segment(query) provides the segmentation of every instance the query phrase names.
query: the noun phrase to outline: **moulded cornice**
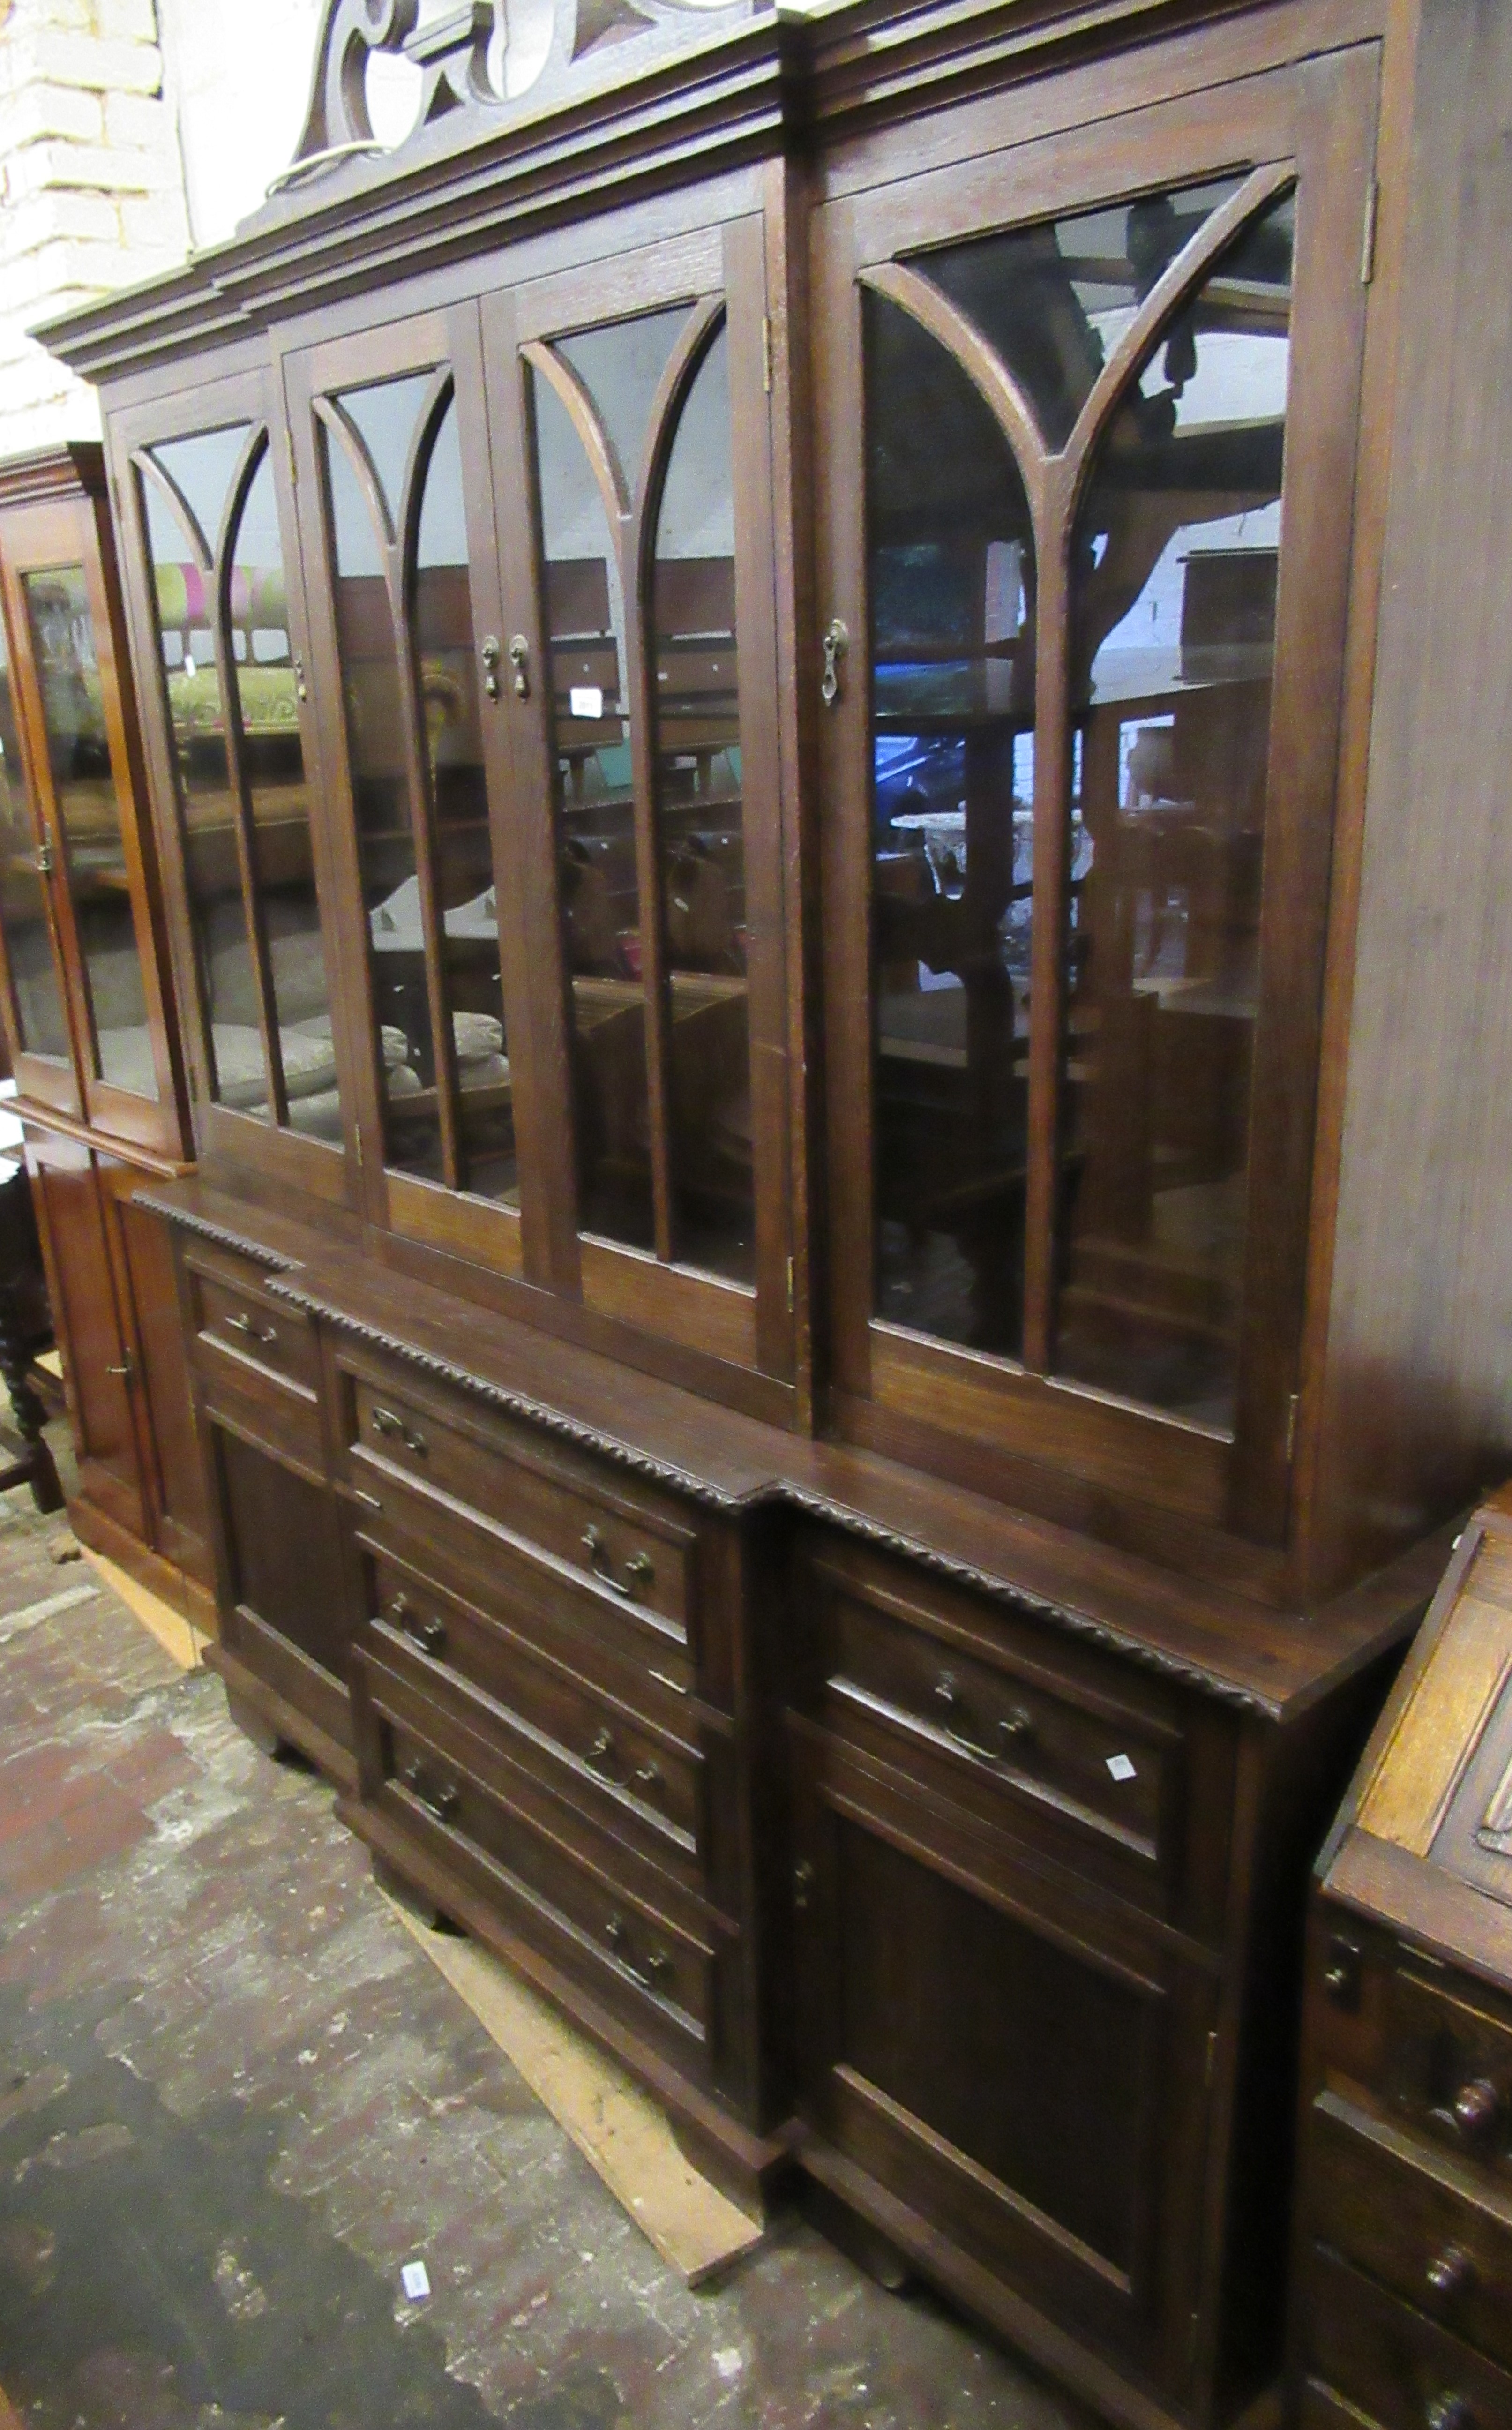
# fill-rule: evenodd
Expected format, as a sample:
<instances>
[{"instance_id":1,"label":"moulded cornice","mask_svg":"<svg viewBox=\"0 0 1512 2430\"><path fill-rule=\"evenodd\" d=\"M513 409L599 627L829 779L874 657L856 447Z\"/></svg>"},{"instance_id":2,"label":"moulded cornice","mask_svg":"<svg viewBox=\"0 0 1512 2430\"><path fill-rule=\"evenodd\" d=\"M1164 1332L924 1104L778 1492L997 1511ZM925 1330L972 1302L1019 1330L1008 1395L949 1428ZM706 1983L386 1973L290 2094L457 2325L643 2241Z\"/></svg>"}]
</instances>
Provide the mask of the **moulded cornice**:
<instances>
[{"instance_id":1,"label":"moulded cornice","mask_svg":"<svg viewBox=\"0 0 1512 2430\"><path fill-rule=\"evenodd\" d=\"M0 463L0 509L75 496L81 491L94 498L107 494L103 450L97 441L78 441L58 447L35 451Z\"/></svg>"}]
</instances>

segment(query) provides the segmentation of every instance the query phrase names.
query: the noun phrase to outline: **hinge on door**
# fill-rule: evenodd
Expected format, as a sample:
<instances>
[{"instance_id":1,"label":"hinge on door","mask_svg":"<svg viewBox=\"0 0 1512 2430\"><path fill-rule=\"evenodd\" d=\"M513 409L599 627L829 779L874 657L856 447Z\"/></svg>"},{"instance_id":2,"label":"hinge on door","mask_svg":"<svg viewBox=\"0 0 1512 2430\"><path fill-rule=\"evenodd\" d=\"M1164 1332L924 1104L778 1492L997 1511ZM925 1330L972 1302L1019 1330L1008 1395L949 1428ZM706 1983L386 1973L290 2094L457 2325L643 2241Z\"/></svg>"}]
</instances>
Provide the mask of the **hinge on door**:
<instances>
[{"instance_id":1,"label":"hinge on door","mask_svg":"<svg viewBox=\"0 0 1512 2430\"><path fill-rule=\"evenodd\" d=\"M773 357L772 327L770 316L764 314L762 324L764 381L765 393L771 394L773 387Z\"/></svg>"},{"instance_id":2,"label":"hinge on door","mask_svg":"<svg viewBox=\"0 0 1512 2430\"><path fill-rule=\"evenodd\" d=\"M291 486L297 489L298 483L297 462L291 428L286 423L285 427L286 447L290 478Z\"/></svg>"},{"instance_id":3,"label":"hinge on door","mask_svg":"<svg viewBox=\"0 0 1512 2430\"><path fill-rule=\"evenodd\" d=\"M1286 1435L1285 1455L1287 1462L1290 1464L1294 1456L1300 1401L1300 1394L1293 1392L1288 1399Z\"/></svg>"},{"instance_id":4,"label":"hinge on door","mask_svg":"<svg viewBox=\"0 0 1512 2430\"><path fill-rule=\"evenodd\" d=\"M1207 2035L1205 2066L1205 2087L1210 2090L1214 2081L1218 2042L1218 2029L1213 2029Z\"/></svg>"},{"instance_id":5,"label":"hinge on door","mask_svg":"<svg viewBox=\"0 0 1512 2430\"><path fill-rule=\"evenodd\" d=\"M794 1302L794 1258L790 1256L787 1258L786 1271L787 1302L789 1312L793 1309Z\"/></svg>"},{"instance_id":6,"label":"hinge on door","mask_svg":"<svg viewBox=\"0 0 1512 2430\"><path fill-rule=\"evenodd\" d=\"M1360 284L1369 285L1372 280L1379 192L1378 182L1372 178L1367 191L1360 265Z\"/></svg>"},{"instance_id":7,"label":"hinge on door","mask_svg":"<svg viewBox=\"0 0 1512 2430\"><path fill-rule=\"evenodd\" d=\"M108 1374L121 1378L129 1387L135 1381L136 1368L133 1355L129 1349L125 1351L123 1364L108 1364L105 1371Z\"/></svg>"}]
</instances>

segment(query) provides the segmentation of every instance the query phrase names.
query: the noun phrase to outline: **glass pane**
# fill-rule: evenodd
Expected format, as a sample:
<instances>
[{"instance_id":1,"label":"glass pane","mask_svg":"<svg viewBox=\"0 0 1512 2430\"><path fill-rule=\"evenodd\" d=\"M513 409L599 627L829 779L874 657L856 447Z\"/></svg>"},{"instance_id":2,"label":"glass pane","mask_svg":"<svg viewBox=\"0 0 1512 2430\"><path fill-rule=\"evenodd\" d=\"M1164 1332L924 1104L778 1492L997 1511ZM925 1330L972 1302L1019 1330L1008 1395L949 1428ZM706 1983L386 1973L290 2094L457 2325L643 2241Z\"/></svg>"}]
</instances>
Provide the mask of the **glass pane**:
<instances>
[{"instance_id":1,"label":"glass pane","mask_svg":"<svg viewBox=\"0 0 1512 2430\"><path fill-rule=\"evenodd\" d=\"M511 1079L502 988L495 890L475 674L476 663L456 407L448 404L427 470L419 527L415 591L415 634L420 661L426 754L437 821L444 989L457 1056L464 1187L478 1194L519 1204Z\"/></svg>"},{"instance_id":2,"label":"glass pane","mask_svg":"<svg viewBox=\"0 0 1512 2430\"><path fill-rule=\"evenodd\" d=\"M1242 179L1237 176L971 241L932 254L917 264L976 324L1022 387L1049 448L1063 447L1110 351L1169 263L1214 210L1238 191Z\"/></svg>"},{"instance_id":3,"label":"glass pane","mask_svg":"<svg viewBox=\"0 0 1512 2430\"><path fill-rule=\"evenodd\" d=\"M618 558L601 493L570 417L546 380L533 373L536 452L550 651L555 813L566 958L572 988L575 1132L581 1220L586 1230L644 1248L654 1244L644 1014L629 729L624 702L625 615Z\"/></svg>"},{"instance_id":4,"label":"glass pane","mask_svg":"<svg viewBox=\"0 0 1512 2430\"><path fill-rule=\"evenodd\" d=\"M18 1045L25 1053L68 1062L70 1047L41 876L34 860L40 839L27 791L17 731L5 624L0 618L0 920L9 971Z\"/></svg>"},{"instance_id":5,"label":"glass pane","mask_svg":"<svg viewBox=\"0 0 1512 2430\"><path fill-rule=\"evenodd\" d=\"M569 363L586 388L615 455L629 496L637 490L654 396L689 314L680 308L593 329L557 341L556 350Z\"/></svg>"},{"instance_id":6,"label":"glass pane","mask_svg":"<svg viewBox=\"0 0 1512 2430\"><path fill-rule=\"evenodd\" d=\"M656 531L654 602L657 840L671 998L672 1164L676 1257L742 1282L755 1278L752 1113L735 583L733 480L727 341L722 326L688 394L671 454Z\"/></svg>"},{"instance_id":7,"label":"glass pane","mask_svg":"<svg viewBox=\"0 0 1512 2430\"><path fill-rule=\"evenodd\" d=\"M391 525L396 525L402 504L405 474L422 405L434 375L427 371L360 390L345 391L339 400L361 435L384 495Z\"/></svg>"},{"instance_id":8,"label":"glass pane","mask_svg":"<svg viewBox=\"0 0 1512 2430\"><path fill-rule=\"evenodd\" d=\"M139 944L128 885L121 813L105 725L103 700L84 569L76 564L23 576L42 704L57 814L66 844L66 861L85 986L97 1040L96 1072L109 1083L153 1100L158 1091L149 1032Z\"/></svg>"},{"instance_id":9,"label":"glass pane","mask_svg":"<svg viewBox=\"0 0 1512 2430\"><path fill-rule=\"evenodd\" d=\"M150 452L180 491L196 522L208 554L216 553L232 478L242 455L252 425L245 423L157 445Z\"/></svg>"},{"instance_id":10,"label":"glass pane","mask_svg":"<svg viewBox=\"0 0 1512 2430\"><path fill-rule=\"evenodd\" d=\"M1224 1428L1233 1423L1248 1157L1248 1100L1258 993L1259 926L1289 326L1293 198L1271 208L1224 257L1167 330L1113 420L1094 469L1072 549L1073 691L1083 799L1073 805L1069 1023L1064 1070L1057 1364L1061 1373Z\"/></svg>"},{"instance_id":11,"label":"glass pane","mask_svg":"<svg viewBox=\"0 0 1512 2430\"><path fill-rule=\"evenodd\" d=\"M386 1161L390 1167L440 1180L444 1177L417 864L417 848L406 760L401 664L376 528L343 444L324 433L336 557L335 603L363 901L368 916L374 998L384 1085ZM341 399L349 412L367 400L359 393ZM424 392L428 380L391 384Z\"/></svg>"},{"instance_id":12,"label":"glass pane","mask_svg":"<svg viewBox=\"0 0 1512 2430\"><path fill-rule=\"evenodd\" d=\"M872 293L865 298L866 458L872 681L874 1303L877 1315L945 1340L1012 1356L1022 1344L1032 864L1035 556L1026 496L1010 447L978 392L954 360L904 312Z\"/></svg>"},{"instance_id":13,"label":"glass pane","mask_svg":"<svg viewBox=\"0 0 1512 2430\"><path fill-rule=\"evenodd\" d=\"M225 713L213 640L214 582L196 562L194 546L176 511L150 477L140 482L153 561L160 649L181 807L186 880L209 1048L211 1094L220 1102L242 1110L268 1107L270 1092L258 1025L258 1004L240 874L226 747ZM215 530L224 509L224 489L241 456L250 424L174 442L152 451Z\"/></svg>"},{"instance_id":14,"label":"glass pane","mask_svg":"<svg viewBox=\"0 0 1512 2430\"><path fill-rule=\"evenodd\" d=\"M248 491L234 541L229 601L230 662L237 692L244 774L254 827L254 866L270 966L291 1128L339 1141L342 1126L332 1036L329 977L316 887L283 561L271 457L265 452Z\"/></svg>"}]
</instances>

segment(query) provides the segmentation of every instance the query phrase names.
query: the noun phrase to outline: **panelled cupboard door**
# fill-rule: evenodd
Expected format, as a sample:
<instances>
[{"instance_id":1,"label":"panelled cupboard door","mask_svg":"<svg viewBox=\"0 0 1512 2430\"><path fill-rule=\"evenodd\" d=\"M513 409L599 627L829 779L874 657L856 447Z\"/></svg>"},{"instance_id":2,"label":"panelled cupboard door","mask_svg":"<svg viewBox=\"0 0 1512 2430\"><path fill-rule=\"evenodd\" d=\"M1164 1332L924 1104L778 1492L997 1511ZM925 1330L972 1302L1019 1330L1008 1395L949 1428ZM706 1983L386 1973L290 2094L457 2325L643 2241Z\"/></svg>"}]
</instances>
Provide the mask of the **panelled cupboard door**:
<instances>
[{"instance_id":1,"label":"panelled cupboard door","mask_svg":"<svg viewBox=\"0 0 1512 2430\"><path fill-rule=\"evenodd\" d=\"M1003 1861L984 1836L924 1811L910 1783L791 1720L798 2078L802 2114L822 2139L1004 2285L1172 2399L1190 2379L1201 2260L1201 2202L1207 2132L1206 2049L1217 2004L1214 1979L1111 1902L1097 1907Z\"/></svg>"},{"instance_id":2,"label":"panelled cupboard door","mask_svg":"<svg viewBox=\"0 0 1512 2430\"><path fill-rule=\"evenodd\" d=\"M837 1383L842 1397L1039 1460L1268 1541L1285 1534L1291 1401L1297 1383L1349 554L1378 55L1369 44L1122 114L1100 88L1100 123L875 187L824 206L815 217L826 964Z\"/></svg>"},{"instance_id":3,"label":"panelled cupboard door","mask_svg":"<svg viewBox=\"0 0 1512 2430\"><path fill-rule=\"evenodd\" d=\"M122 664L91 502L79 498L45 502L9 512L0 532L0 581L9 630L8 712L0 778L18 841L5 856L0 893L18 1085L38 1102L80 1116L121 1140L173 1152L179 1143L177 1103L139 833L129 724L129 675ZM70 1050L68 1003L77 1063Z\"/></svg>"},{"instance_id":4,"label":"panelled cupboard door","mask_svg":"<svg viewBox=\"0 0 1512 2430\"><path fill-rule=\"evenodd\" d=\"M281 403L272 377L257 374L203 385L114 417L112 440L125 541L144 574L131 589L145 743L157 802L178 824L180 850L164 855L199 1143L336 1204L350 1199L341 998L327 912L332 890L318 802L321 773L309 698L301 572Z\"/></svg>"},{"instance_id":5,"label":"panelled cupboard door","mask_svg":"<svg viewBox=\"0 0 1512 2430\"><path fill-rule=\"evenodd\" d=\"M753 216L484 299L483 319L505 616L521 679L506 686L532 917L540 1068L556 1111L552 1254L557 1276L592 1307L734 1362L785 1377L792 1373L773 572L762 223Z\"/></svg>"},{"instance_id":6,"label":"panelled cupboard door","mask_svg":"<svg viewBox=\"0 0 1512 2430\"><path fill-rule=\"evenodd\" d=\"M305 514L315 685L326 731L334 843L342 867L343 952L355 974L360 1121L368 1141L369 1215L391 1229L503 1269L544 1278L540 1187L523 1144L531 1047L523 1007L527 929L514 873L502 700L516 673L505 662L490 524L487 420L474 307L399 322L290 357L285 374Z\"/></svg>"}]
</instances>

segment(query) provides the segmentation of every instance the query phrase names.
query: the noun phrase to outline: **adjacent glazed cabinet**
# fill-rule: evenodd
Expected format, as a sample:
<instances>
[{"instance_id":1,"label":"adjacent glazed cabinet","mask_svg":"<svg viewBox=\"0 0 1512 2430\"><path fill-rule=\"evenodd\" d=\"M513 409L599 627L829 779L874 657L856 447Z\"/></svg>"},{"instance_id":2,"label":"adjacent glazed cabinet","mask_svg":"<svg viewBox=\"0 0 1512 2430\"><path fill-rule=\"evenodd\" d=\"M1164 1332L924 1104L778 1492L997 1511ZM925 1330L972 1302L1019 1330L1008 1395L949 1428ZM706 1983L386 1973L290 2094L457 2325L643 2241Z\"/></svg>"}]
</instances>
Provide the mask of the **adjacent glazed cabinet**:
<instances>
[{"instance_id":1,"label":"adjacent glazed cabinet","mask_svg":"<svg viewBox=\"0 0 1512 2430\"><path fill-rule=\"evenodd\" d=\"M1440 654L1493 596L1498 544L1462 517L1479 584L1451 579L1395 384L1484 327L1435 332L1407 207L1421 75L1416 0L1022 9L862 0L797 24L749 8L557 10L550 55L502 54L487 7L426 22L330 0L299 156L235 240L141 294L72 313L49 341L101 382L200 1173L138 1196L173 1242L208 1498L223 1677L246 1725L315 1755L380 1867L494 1945L652 2084L704 2160L751 2193L790 2170L1126 2424L1220 2423L1262 2400L1277 2371L1304 1869L1440 1561L1434 1537L1512 1442L1506 1379L1477 1365L1505 1314L1492 1033L1465 990L1512 948L1491 719L1441 751L1413 600L1432 594ZM371 54L402 52L421 81L414 134L380 158L363 99ZM1388 1213L1420 1157L1445 1258L1405 1263ZM1479 873L1476 954L1439 945Z\"/></svg>"},{"instance_id":2,"label":"adjacent glazed cabinet","mask_svg":"<svg viewBox=\"0 0 1512 2430\"><path fill-rule=\"evenodd\" d=\"M100 450L85 446L0 466L0 995L80 1474L71 1512L80 1535L205 1619L208 1579L201 1488L171 1255L159 1230L129 1205L137 1181L183 1170L188 1128L151 829L143 818L140 746Z\"/></svg>"}]
</instances>

